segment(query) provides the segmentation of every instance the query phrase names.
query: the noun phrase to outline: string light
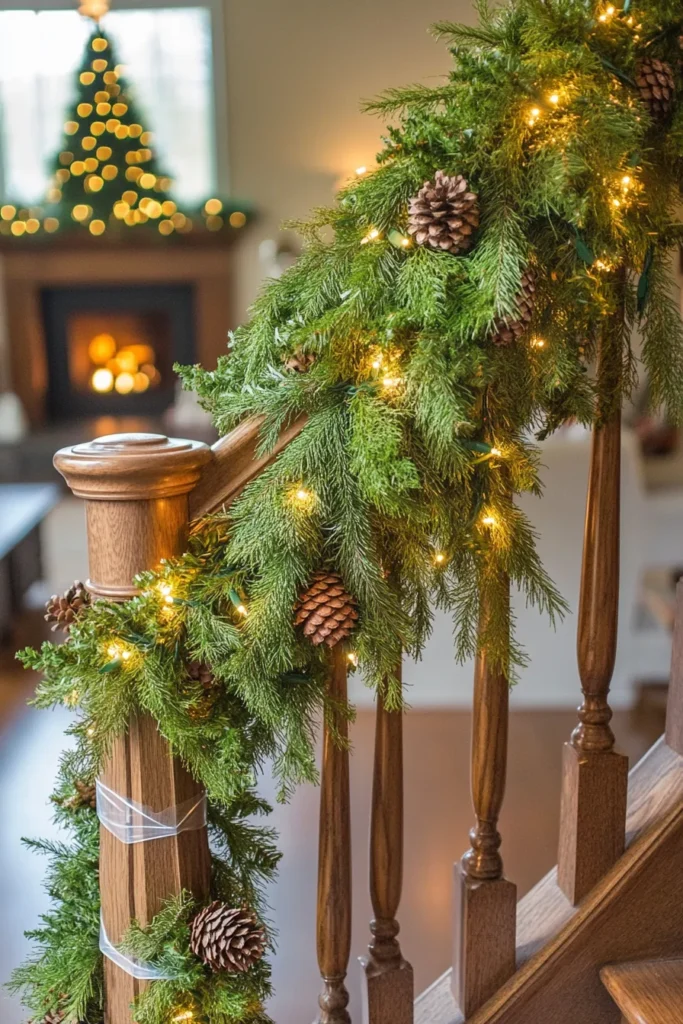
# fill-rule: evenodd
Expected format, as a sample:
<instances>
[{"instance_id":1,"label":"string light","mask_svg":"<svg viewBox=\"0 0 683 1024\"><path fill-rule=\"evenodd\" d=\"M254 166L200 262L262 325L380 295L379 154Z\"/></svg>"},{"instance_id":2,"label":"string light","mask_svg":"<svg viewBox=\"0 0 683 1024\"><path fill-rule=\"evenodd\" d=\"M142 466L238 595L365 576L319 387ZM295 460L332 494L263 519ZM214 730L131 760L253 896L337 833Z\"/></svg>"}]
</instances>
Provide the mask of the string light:
<instances>
[{"instance_id":1,"label":"string light","mask_svg":"<svg viewBox=\"0 0 683 1024\"><path fill-rule=\"evenodd\" d=\"M446 555L442 552L437 552L434 556L434 562L438 567L444 564L446 560Z\"/></svg>"},{"instance_id":2,"label":"string light","mask_svg":"<svg viewBox=\"0 0 683 1024\"><path fill-rule=\"evenodd\" d=\"M380 232L377 228L373 227L369 231L367 235L361 240L361 245L367 244L368 242L376 240L380 237Z\"/></svg>"},{"instance_id":3,"label":"string light","mask_svg":"<svg viewBox=\"0 0 683 1024\"><path fill-rule=\"evenodd\" d=\"M549 95L548 100L551 104L555 105L559 105L560 98L559 94L556 92Z\"/></svg>"},{"instance_id":4,"label":"string light","mask_svg":"<svg viewBox=\"0 0 683 1024\"><path fill-rule=\"evenodd\" d=\"M490 454L495 457L501 457L502 455L502 451L496 447L492 447L491 450Z\"/></svg>"},{"instance_id":5,"label":"string light","mask_svg":"<svg viewBox=\"0 0 683 1024\"><path fill-rule=\"evenodd\" d=\"M237 613L246 618L248 615L248 611L242 599L239 594L235 589L231 588L229 592L229 597L237 612Z\"/></svg>"},{"instance_id":6,"label":"string light","mask_svg":"<svg viewBox=\"0 0 683 1024\"><path fill-rule=\"evenodd\" d=\"M536 348L540 349L545 347L546 342L543 338L536 336L532 336L530 340L530 345L532 348Z\"/></svg>"},{"instance_id":7,"label":"string light","mask_svg":"<svg viewBox=\"0 0 683 1024\"><path fill-rule=\"evenodd\" d=\"M481 520L482 524L486 526L495 526L497 521L493 515L488 514L483 516Z\"/></svg>"},{"instance_id":8,"label":"string light","mask_svg":"<svg viewBox=\"0 0 683 1024\"><path fill-rule=\"evenodd\" d=\"M194 1015L192 1010L188 1010L180 1013L172 1018L172 1022L179 1022L193 1019Z\"/></svg>"},{"instance_id":9,"label":"string light","mask_svg":"<svg viewBox=\"0 0 683 1024\"><path fill-rule=\"evenodd\" d=\"M367 173L367 167L363 165L356 168L355 172L358 177L361 177Z\"/></svg>"},{"instance_id":10,"label":"string light","mask_svg":"<svg viewBox=\"0 0 683 1024\"><path fill-rule=\"evenodd\" d=\"M116 641L111 643L107 649L107 653L112 661L116 661L120 660L125 661L129 660L131 656L131 651L125 647L120 642Z\"/></svg>"},{"instance_id":11,"label":"string light","mask_svg":"<svg viewBox=\"0 0 683 1024\"><path fill-rule=\"evenodd\" d=\"M165 604L170 605L174 603L174 598L172 594L172 589L171 585L165 582L158 583L158 589L162 597Z\"/></svg>"},{"instance_id":12,"label":"string light","mask_svg":"<svg viewBox=\"0 0 683 1024\"><path fill-rule=\"evenodd\" d=\"M359 662L358 655L354 652L349 652L347 655L347 659L351 665L355 668L357 667Z\"/></svg>"}]
</instances>

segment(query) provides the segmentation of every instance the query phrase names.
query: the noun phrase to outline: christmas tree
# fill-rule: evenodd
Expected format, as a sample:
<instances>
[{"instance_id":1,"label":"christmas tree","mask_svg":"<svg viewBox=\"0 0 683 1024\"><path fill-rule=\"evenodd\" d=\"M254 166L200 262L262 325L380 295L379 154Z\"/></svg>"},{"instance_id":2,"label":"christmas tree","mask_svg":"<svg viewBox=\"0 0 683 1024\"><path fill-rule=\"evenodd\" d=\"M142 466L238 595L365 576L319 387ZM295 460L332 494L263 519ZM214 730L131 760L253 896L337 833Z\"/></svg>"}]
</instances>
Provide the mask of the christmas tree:
<instances>
[{"instance_id":1,"label":"christmas tree","mask_svg":"<svg viewBox=\"0 0 683 1024\"><path fill-rule=\"evenodd\" d=\"M167 238L175 233L187 234L197 224L212 232L242 228L249 219L243 203L238 206L215 197L206 200L199 211L184 211L172 197L172 179L159 165L154 151L152 133L145 125L117 58L114 45L95 18L95 30L86 45L75 83L75 98L65 120L61 146L55 157L50 186L43 207L23 210L17 203L4 203L0 209L0 233L16 237L52 234L73 228L85 230L94 236L145 224Z\"/></svg>"},{"instance_id":2,"label":"christmas tree","mask_svg":"<svg viewBox=\"0 0 683 1024\"><path fill-rule=\"evenodd\" d=\"M102 234L112 222L119 221L131 226L157 220L159 230L163 235L187 228L188 220L170 197L171 178L159 168L152 146L152 133L145 128L116 57L112 42L99 26L88 42L78 74L78 94L65 123L62 146L55 162L53 183L48 195L55 220L71 219L96 235Z\"/></svg>"}]
</instances>

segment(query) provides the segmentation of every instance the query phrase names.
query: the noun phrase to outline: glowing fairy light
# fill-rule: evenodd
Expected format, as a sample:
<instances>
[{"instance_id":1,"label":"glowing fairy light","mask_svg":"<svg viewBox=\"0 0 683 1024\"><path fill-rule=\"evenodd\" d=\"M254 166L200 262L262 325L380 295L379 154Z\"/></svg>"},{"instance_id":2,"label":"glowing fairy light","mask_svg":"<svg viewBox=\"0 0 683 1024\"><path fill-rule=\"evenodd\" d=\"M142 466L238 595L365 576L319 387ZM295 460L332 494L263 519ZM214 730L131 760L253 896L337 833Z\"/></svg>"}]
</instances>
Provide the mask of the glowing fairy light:
<instances>
[{"instance_id":1,"label":"glowing fairy light","mask_svg":"<svg viewBox=\"0 0 683 1024\"><path fill-rule=\"evenodd\" d=\"M358 177L360 177L364 176L367 172L367 167L363 165L356 168L355 172Z\"/></svg>"},{"instance_id":2,"label":"glowing fairy light","mask_svg":"<svg viewBox=\"0 0 683 1024\"><path fill-rule=\"evenodd\" d=\"M355 668L357 667L359 662L358 655L354 652L349 652L347 655L347 659L351 665Z\"/></svg>"},{"instance_id":3,"label":"glowing fairy light","mask_svg":"<svg viewBox=\"0 0 683 1024\"><path fill-rule=\"evenodd\" d=\"M481 521L483 525L491 527L496 525L497 521L493 515L488 514L482 517Z\"/></svg>"},{"instance_id":4,"label":"glowing fairy light","mask_svg":"<svg viewBox=\"0 0 683 1024\"><path fill-rule=\"evenodd\" d=\"M159 591L162 597L165 604L170 605L174 603L174 598L172 592L172 588L170 584L163 582L158 585Z\"/></svg>"},{"instance_id":5,"label":"glowing fairy light","mask_svg":"<svg viewBox=\"0 0 683 1024\"><path fill-rule=\"evenodd\" d=\"M491 450L490 454L495 457L501 457L502 455L502 451L496 447L492 447Z\"/></svg>"},{"instance_id":6,"label":"glowing fairy light","mask_svg":"<svg viewBox=\"0 0 683 1024\"><path fill-rule=\"evenodd\" d=\"M442 552L437 552L434 556L434 562L438 567L444 564L446 560L446 555Z\"/></svg>"}]
</instances>

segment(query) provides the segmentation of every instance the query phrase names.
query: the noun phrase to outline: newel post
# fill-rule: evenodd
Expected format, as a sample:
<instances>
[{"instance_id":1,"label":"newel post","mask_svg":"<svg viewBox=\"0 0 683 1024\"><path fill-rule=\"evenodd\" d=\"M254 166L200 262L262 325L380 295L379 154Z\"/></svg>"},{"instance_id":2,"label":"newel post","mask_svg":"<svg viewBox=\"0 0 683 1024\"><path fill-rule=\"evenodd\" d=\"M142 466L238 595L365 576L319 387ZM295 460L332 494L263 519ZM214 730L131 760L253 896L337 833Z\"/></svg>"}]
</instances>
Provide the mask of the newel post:
<instances>
[{"instance_id":1,"label":"newel post","mask_svg":"<svg viewBox=\"0 0 683 1024\"><path fill-rule=\"evenodd\" d=\"M132 581L136 573L157 567L161 559L182 554L186 545L189 514L188 496L200 478L202 467L212 458L207 445L153 434L115 434L59 451L53 461L75 495L85 499L90 571L87 585L93 596L122 602L136 594ZM210 857L206 829L184 832L176 836L127 845L101 827L100 884L104 927L111 942L118 943L133 917L145 926L159 910L165 899L185 888L201 899L208 897L210 881ZM128 734L116 741L101 780L111 789L159 812L200 794L200 788L170 751L151 717L141 717L130 722ZM130 1005L144 986L105 958L105 1024L127 1024L132 1021Z\"/></svg>"}]
</instances>

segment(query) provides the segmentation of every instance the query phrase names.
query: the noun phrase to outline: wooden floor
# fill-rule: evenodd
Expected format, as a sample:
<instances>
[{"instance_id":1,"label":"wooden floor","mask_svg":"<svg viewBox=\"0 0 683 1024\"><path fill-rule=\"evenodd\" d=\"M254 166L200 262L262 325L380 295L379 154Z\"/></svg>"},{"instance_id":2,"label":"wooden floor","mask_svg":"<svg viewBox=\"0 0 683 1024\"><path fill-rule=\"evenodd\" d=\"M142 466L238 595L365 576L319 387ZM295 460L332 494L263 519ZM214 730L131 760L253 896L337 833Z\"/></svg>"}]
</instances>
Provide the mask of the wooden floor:
<instances>
[{"instance_id":1,"label":"wooden floor","mask_svg":"<svg viewBox=\"0 0 683 1024\"><path fill-rule=\"evenodd\" d=\"M452 864L465 850L472 819L468 792L469 715L461 710L409 711L405 725L406 816L407 827L404 896L400 914L404 952L415 968L417 992L423 989L449 966ZM32 925L46 904L41 888L42 862L21 849L20 836L54 834L48 797L64 739L61 734L70 717L66 712L39 712L23 706L35 682L14 665L10 652L0 653L0 901L3 923L0 933L0 984L28 949L21 932ZM561 748L575 722L574 710L516 711L511 718L508 792L501 823L506 871L523 895L554 863L556 858ZM277 1024L306 1024L314 1020L319 984L314 945L318 791L310 787L300 790L290 805L276 809L273 822L281 831L281 846L285 855L279 880L272 893L273 916L280 935L274 974L276 994L270 1009ZM351 771L353 812L354 924L349 983L353 1024L361 1021L358 956L363 954L368 938L369 902L367 894L369 809L372 771L373 715L363 711L351 731L354 748ZM650 720L634 722L628 712L618 712L613 723L621 747L635 763L656 738L657 725ZM0 1024L20 1024L27 1018L16 1000L0 992ZM26 624L17 646L36 638L35 621ZM264 793L273 796L272 781L263 779Z\"/></svg>"}]
</instances>

